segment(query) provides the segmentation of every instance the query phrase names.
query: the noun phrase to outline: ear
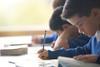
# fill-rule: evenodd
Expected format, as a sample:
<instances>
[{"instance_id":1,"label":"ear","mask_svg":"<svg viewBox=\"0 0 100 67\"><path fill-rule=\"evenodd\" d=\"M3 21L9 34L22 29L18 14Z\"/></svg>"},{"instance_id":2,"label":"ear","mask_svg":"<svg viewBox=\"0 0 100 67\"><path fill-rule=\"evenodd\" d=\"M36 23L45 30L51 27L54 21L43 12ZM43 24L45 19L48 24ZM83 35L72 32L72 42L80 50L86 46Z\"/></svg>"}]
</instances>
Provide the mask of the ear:
<instances>
[{"instance_id":1,"label":"ear","mask_svg":"<svg viewBox=\"0 0 100 67\"><path fill-rule=\"evenodd\" d=\"M91 16L97 17L100 16L100 9L94 8L91 10Z\"/></svg>"}]
</instances>

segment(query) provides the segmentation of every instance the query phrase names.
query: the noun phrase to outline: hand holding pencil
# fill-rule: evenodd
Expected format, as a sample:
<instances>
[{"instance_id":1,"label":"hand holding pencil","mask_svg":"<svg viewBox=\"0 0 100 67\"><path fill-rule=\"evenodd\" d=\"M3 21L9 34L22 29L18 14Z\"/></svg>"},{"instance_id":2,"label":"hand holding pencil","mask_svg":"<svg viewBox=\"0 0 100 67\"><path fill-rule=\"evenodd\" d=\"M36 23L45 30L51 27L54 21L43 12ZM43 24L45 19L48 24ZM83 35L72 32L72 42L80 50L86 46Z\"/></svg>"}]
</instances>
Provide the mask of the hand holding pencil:
<instances>
[{"instance_id":1,"label":"hand holding pencil","mask_svg":"<svg viewBox=\"0 0 100 67\"><path fill-rule=\"evenodd\" d=\"M42 49L37 52L40 53L44 51L45 43L46 34L46 30L45 29L44 36L44 41L43 39Z\"/></svg>"},{"instance_id":2,"label":"hand holding pencil","mask_svg":"<svg viewBox=\"0 0 100 67\"><path fill-rule=\"evenodd\" d=\"M39 57L40 58L45 60L48 59L48 51L44 49L45 45L46 32L46 29L44 33L44 38L42 46L42 49L38 51Z\"/></svg>"},{"instance_id":3,"label":"hand holding pencil","mask_svg":"<svg viewBox=\"0 0 100 67\"><path fill-rule=\"evenodd\" d=\"M44 49L43 51L43 49L38 51L39 56L38 57L44 60L48 59L48 51Z\"/></svg>"}]
</instances>

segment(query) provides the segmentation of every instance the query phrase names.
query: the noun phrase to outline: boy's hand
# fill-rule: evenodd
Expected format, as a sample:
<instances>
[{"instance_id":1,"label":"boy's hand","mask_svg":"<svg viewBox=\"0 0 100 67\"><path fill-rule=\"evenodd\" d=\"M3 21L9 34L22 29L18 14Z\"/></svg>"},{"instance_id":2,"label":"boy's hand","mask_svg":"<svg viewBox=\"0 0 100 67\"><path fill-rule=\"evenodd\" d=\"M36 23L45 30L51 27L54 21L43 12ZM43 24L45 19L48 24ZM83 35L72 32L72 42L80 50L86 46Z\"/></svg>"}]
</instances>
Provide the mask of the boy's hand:
<instances>
[{"instance_id":1,"label":"boy's hand","mask_svg":"<svg viewBox=\"0 0 100 67\"><path fill-rule=\"evenodd\" d=\"M55 41L53 41L51 45L51 48L54 48L55 44Z\"/></svg>"},{"instance_id":2,"label":"boy's hand","mask_svg":"<svg viewBox=\"0 0 100 67\"><path fill-rule=\"evenodd\" d=\"M93 62L91 63L96 62L97 58L97 56L93 55L77 55L79 56L75 56L74 59L86 62Z\"/></svg>"},{"instance_id":3,"label":"boy's hand","mask_svg":"<svg viewBox=\"0 0 100 67\"><path fill-rule=\"evenodd\" d=\"M46 50L44 49L45 50L41 49L37 52L38 54L43 52L44 51Z\"/></svg>"},{"instance_id":4,"label":"boy's hand","mask_svg":"<svg viewBox=\"0 0 100 67\"><path fill-rule=\"evenodd\" d=\"M38 51L39 57L40 58L44 60L48 59L48 51L46 50L41 49L43 50Z\"/></svg>"},{"instance_id":5,"label":"boy's hand","mask_svg":"<svg viewBox=\"0 0 100 67\"><path fill-rule=\"evenodd\" d=\"M32 44L41 44L41 37L33 36L31 42L32 40Z\"/></svg>"}]
</instances>

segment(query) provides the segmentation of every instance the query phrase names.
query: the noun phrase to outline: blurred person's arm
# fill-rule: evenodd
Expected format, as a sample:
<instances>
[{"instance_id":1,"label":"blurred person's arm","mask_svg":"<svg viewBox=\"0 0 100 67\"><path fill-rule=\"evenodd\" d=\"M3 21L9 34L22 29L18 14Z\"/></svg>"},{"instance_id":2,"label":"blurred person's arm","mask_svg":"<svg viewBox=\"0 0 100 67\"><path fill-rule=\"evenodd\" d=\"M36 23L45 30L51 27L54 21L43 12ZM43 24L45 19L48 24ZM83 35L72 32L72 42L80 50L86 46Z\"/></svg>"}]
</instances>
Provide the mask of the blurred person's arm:
<instances>
[{"instance_id":1,"label":"blurred person's arm","mask_svg":"<svg viewBox=\"0 0 100 67\"><path fill-rule=\"evenodd\" d=\"M51 43L56 40L58 35L54 32L55 33L53 33L50 35L46 36L45 41L45 43ZM33 36L32 39L32 43L41 44L43 43L44 39L43 37L36 36L38 37L34 36L36 37Z\"/></svg>"},{"instance_id":2,"label":"blurred person's arm","mask_svg":"<svg viewBox=\"0 0 100 67\"><path fill-rule=\"evenodd\" d=\"M56 32L53 32L51 35L47 36L46 35L45 42L46 43L51 43L56 40L58 36ZM41 43L43 43L44 38L41 38Z\"/></svg>"}]
</instances>

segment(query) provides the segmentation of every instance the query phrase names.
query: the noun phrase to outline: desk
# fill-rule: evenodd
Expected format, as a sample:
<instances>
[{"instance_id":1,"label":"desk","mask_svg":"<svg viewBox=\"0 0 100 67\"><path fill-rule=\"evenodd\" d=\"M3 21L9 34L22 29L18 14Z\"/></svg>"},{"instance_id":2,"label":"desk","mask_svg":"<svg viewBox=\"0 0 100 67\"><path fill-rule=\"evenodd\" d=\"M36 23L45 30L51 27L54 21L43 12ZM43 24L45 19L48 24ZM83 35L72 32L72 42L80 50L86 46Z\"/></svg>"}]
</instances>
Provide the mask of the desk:
<instances>
[{"instance_id":1,"label":"desk","mask_svg":"<svg viewBox=\"0 0 100 67\"><path fill-rule=\"evenodd\" d=\"M13 25L9 26L0 26L0 36L15 36L28 35L40 35L44 34L44 30L46 29L47 30L47 34L51 34L53 32L50 31L48 26L43 24L44 25L41 24L39 25L17 25L11 26Z\"/></svg>"},{"instance_id":2,"label":"desk","mask_svg":"<svg viewBox=\"0 0 100 67\"><path fill-rule=\"evenodd\" d=\"M40 46L28 47L28 54L19 56L0 56L0 67L2 66L3 67L57 67L57 62L59 62L55 59L51 60L42 60L39 58L38 57L37 51L40 49L41 49L42 46L38 45ZM46 46L45 49L52 49L48 46Z\"/></svg>"}]
</instances>

